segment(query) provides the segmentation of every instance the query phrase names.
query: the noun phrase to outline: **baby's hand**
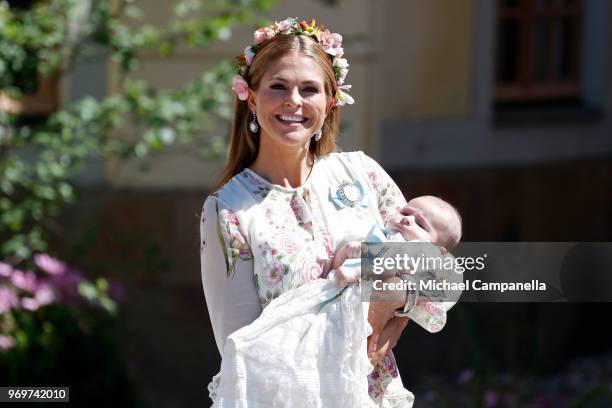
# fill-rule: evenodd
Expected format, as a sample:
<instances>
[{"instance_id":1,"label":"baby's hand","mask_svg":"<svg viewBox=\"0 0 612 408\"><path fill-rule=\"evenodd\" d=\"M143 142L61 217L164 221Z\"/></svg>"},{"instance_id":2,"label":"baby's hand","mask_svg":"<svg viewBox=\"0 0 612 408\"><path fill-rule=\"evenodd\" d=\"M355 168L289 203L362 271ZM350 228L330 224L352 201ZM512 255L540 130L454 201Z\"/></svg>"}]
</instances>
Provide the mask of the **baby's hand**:
<instances>
[{"instance_id":1,"label":"baby's hand","mask_svg":"<svg viewBox=\"0 0 612 408\"><path fill-rule=\"evenodd\" d=\"M358 282L360 279L360 269L343 267L336 268L334 276L338 285L338 286L342 287L349 283Z\"/></svg>"},{"instance_id":2,"label":"baby's hand","mask_svg":"<svg viewBox=\"0 0 612 408\"><path fill-rule=\"evenodd\" d=\"M388 218L386 225L386 228L389 230L402 233L404 230L404 226L410 224L409 217L401 214L397 214Z\"/></svg>"}]
</instances>

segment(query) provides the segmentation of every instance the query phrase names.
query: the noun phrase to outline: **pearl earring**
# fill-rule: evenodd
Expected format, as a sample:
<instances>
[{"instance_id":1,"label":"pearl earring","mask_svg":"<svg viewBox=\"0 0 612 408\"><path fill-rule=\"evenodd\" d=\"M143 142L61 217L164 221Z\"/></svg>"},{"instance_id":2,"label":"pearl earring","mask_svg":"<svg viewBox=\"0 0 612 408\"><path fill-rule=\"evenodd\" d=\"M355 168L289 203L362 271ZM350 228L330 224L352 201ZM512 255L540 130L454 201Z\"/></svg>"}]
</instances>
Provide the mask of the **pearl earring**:
<instances>
[{"instance_id":1,"label":"pearl earring","mask_svg":"<svg viewBox=\"0 0 612 408\"><path fill-rule=\"evenodd\" d=\"M319 142L322 136L322 130L318 130L314 135L314 140L317 142Z\"/></svg>"},{"instance_id":2,"label":"pearl earring","mask_svg":"<svg viewBox=\"0 0 612 408\"><path fill-rule=\"evenodd\" d=\"M253 119L250 123L249 125L249 129L251 132L252 133L257 133L259 129L259 126L256 119L256 114L257 113L253 112Z\"/></svg>"}]
</instances>

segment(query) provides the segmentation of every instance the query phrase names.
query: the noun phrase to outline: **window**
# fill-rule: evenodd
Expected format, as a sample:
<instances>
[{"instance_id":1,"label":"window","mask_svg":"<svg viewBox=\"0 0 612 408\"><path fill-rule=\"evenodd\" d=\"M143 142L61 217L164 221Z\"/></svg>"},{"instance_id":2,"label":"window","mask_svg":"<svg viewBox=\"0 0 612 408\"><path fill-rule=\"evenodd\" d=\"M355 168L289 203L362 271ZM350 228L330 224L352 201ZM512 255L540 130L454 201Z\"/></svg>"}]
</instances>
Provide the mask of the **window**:
<instances>
[{"instance_id":1,"label":"window","mask_svg":"<svg viewBox=\"0 0 612 408\"><path fill-rule=\"evenodd\" d=\"M496 79L495 102L500 103L549 101L578 99L580 90L580 71L583 4L582 0L498 0L496 63Z\"/></svg>"}]
</instances>

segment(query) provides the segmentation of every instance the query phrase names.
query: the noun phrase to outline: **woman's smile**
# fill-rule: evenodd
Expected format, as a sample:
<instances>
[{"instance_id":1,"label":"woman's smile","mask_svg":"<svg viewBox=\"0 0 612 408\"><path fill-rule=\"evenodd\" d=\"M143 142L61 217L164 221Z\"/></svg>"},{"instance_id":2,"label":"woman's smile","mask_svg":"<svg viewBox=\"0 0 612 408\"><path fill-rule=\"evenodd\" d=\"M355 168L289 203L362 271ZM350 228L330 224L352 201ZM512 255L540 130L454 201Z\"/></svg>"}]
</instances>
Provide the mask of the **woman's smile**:
<instances>
[{"instance_id":1,"label":"woman's smile","mask_svg":"<svg viewBox=\"0 0 612 408\"><path fill-rule=\"evenodd\" d=\"M279 114L281 115L276 115L276 117L279 121L285 125L293 127L298 127L302 125L306 125L306 123L308 119L305 117L301 115L289 114Z\"/></svg>"}]
</instances>

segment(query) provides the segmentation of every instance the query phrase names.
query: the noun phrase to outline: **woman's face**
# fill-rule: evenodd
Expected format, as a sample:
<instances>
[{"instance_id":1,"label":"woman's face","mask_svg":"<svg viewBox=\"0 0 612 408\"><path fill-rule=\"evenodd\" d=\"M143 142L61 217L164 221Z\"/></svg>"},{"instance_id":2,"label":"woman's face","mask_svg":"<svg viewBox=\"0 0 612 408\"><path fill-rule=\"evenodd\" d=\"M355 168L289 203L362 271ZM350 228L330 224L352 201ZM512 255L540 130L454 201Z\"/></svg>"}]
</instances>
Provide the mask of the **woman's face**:
<instances>
[{"instance_id":1,"label":"woman's face","mask_svg":"<svg viewBox=\"0 0 612 408\"><path fill-rule=\"evenodd\" d=\"M272 64L263 76L257 91L250 90L248 101L251 111L255 111L260 128L261 142L289 146L308 147L310 139L323 125L325 119L328 102L324 86L324 71L314 59L293 52L280 58Z\"/></svg>"}]
</instances>

